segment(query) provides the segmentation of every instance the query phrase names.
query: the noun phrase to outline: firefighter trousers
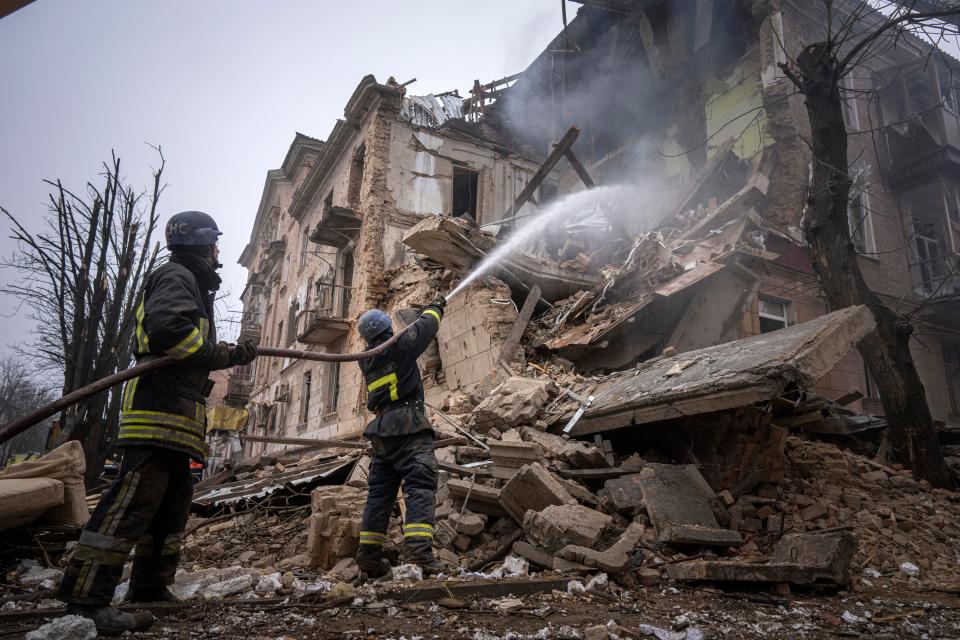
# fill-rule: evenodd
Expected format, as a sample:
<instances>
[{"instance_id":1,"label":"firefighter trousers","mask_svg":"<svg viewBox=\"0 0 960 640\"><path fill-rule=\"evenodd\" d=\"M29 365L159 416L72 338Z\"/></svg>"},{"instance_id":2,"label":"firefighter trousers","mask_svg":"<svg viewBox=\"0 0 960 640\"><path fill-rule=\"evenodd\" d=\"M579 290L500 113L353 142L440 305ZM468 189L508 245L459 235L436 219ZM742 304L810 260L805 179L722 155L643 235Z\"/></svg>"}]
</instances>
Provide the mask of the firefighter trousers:
<instances>
[{"instance_id":1,"label":"firefighter trousers","mask_svg":"<svg viewBox=\"0 0 960 640\"><path fill-rule=\"evenodd\" d=\"M384 437L370 436L373 452L368 478L368 494L362 521L360 537L361 551L368 552L381 549L385 541L388 524L401 484L404 490L406 513L404 528L404 541L405 553L418 561L432 558L432 546L436 488L437 484L437 462L434 453L432 431L422 431L411 435Z\"/></svg>"},{"instance_id":2,"label":"firefighter trousers","mask_svg":"<svg viewBox=\"0 0 960 640\"><path fill-rule=\"evenodd\" d=\"M184 453L151 446L125 447L119 476L104 493L84 529L60 585L58 598L66 603L93 606L104 606L110 603L131 549L135 550L130 582L130 591L140 594L154 593L173 583L180 556L181 545L193 493L189 456Z\"/></svg>"}]
</instances>

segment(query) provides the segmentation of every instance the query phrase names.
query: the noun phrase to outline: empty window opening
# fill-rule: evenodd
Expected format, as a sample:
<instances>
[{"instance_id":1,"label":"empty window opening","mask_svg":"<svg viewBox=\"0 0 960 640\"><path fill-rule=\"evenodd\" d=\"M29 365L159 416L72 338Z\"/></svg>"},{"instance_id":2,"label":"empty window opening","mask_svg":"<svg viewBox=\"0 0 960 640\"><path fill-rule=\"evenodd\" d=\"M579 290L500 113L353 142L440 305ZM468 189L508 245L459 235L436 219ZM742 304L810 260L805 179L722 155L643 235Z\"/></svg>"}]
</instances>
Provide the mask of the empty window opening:
<instances>
[{"instance_id":1,"label":"empty window opening","mask_svg":"<svg viewBox=\"0 0 960 640\"><path fill-rule=\"evenodd\" d=\"M339 379L340 371L340 362L330 362L328 370L327 400L326 413L331 414L336 412L340 391L340 383Z\"/></svg>"},{"instance_id":2,"label":"empty window opening","mask_svg":"<svg viewBox=\"0 0 960 640\"><path fill-rule=\"evenodd\" d=\"M295 298L291 303L288 310L287 327L288 325L287 345L292 345L295 340L297 331L296 328L297 319L300 308L299 303Z\"/></svg>"},{"instance_id":3,"label":"empty window opening","mask_svg":"<svg viewBox=\"0 0 960 640\"><path fill-rule=\"evenodd\" d=\"M308 371L303 374L300 419L301 424L305 426L308 420L310 407L312 380L312 372Z\"/></svg>"},{"instance_id":4,"label":"empty window opening","mask_svg":"<svg viewBox=\"0 0 960 640\"><path fill-rule=\"evenodd\" d=\"M361 144L357 149L354 154L351 164L348 188L348 202L350 206L355 208L359 205L361 189L365 165L365 144ZM329 197L329 203L332 207L332 191Z\"/></svg>"},{"instance_id":5,"label":"empty window opening","mask_svg":"<svg viewBox=\"0 0 960 640\"><path fill-rule=\"evenodd\" d=\"M452 216L457 217L468 215L476 221L477 212L479 172L461 167L453 166L453 197Z\"/></svg>"},{"instance_id":6,"label":"empty window opening","mask_svg":"<svg viewBox=\"0 0 960 640\"><path fill-rule=\"evenodd\" d=\"M283 321L280 321L277 326L276 343L277 346L281 346L283 339L283 325L284 325Z\"/></svg>"},{"instance_id":7,"label":"empty window opening","mask_svg":"<svg viewBox=\"0 0 960 640\"><path fill-rule=\"evenodd\" d=\"M766 333L785 328L789 325L788 315L789 307L789 303L763 298L759 298L759 307L760 333Z\"/></svg>"},{"instance_id":8,"label":"empty window opening","mask_svg":"<svg viewBox=\"0 0 960 640\"><path fill-rule=\"evenodd\" d=\"M341 306L340 313L340 317L345 318L349 317L349 311L352 298L351 294L351 290L354 271L354 259L352 251L342 254L343 265L342 268Z\"/></svg>"},{"instance_id":9,"label":"empty window opening","mask_svg":"<svg viewBox=\"0 0 960 640\"><path fill-rule=\"evenodd\" d=\"M847 74L839 81L842 106L842 113L845 126L848 131L858 131L860 128L859 116L857 104L857 96L852 75Z\"/></svg>"},{"instance_id":10,"label":"empty window opening","mask_svg":"<svg viewBox=\"0 0 960 640\"><path fill-rule=\"evenodd\" d=\"M851 239L857 252L861 254L876 254L871 210L868 193L853 186L851 190L847 213Z\"/></svg>"}]
</instances>

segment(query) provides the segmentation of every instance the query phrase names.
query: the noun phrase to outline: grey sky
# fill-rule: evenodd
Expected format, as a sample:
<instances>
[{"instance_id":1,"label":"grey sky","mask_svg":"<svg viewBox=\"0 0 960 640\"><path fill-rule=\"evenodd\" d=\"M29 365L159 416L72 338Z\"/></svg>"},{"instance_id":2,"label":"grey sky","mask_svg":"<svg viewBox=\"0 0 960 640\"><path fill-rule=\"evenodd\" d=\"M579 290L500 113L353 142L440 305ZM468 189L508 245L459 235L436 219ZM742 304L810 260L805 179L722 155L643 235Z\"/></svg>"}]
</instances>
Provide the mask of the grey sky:
<instances>
[{"instance_id":1,"label":"grey sky","mask_svg":"<svg viewBox=\"0 0 960 640\"><path fill-rule=\"evenodd\" d=\"M372 72L381 82L392 74L399 82L419 78L409 89L412 94L459 89L464 96L476 77L485 82L523 69L562 27L557 0L415 1L371 0L349 3L320 0L83 0L39 0L0 21L0 204L25 221L36 221L45 209L47 189L43 178L60 178L75 190L94 177L113 147L121 157L131 184L146 186L157 154L143 143L161 144L168 163L164 178L170 185L160 202L164 218L182 209L201 209L215 215L225 233L221 245L225 284L237 298L246 276L236 261L249 236L267 170L278 167L296 131L324 139L362 76ZM0 352L29 339L29 324L8 299L0 301ZM0 240L0 253L9 257L14 245L5 232ZM15 276L3 271L1 281Z\"/></svg>"}]
</instances>

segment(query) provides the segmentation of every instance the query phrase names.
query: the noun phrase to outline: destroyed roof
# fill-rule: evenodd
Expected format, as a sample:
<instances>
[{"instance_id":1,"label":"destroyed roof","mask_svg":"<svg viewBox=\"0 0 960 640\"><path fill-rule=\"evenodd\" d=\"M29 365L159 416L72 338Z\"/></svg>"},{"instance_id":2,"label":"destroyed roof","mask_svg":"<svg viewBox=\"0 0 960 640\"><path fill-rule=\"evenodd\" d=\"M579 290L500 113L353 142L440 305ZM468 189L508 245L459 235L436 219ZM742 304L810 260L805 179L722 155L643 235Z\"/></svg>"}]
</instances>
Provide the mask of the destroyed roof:
<instances>
[{"instance_id":1,"label":"destroyed roof","mask_svg":"<svg viewBox=\"0 0 960 640\"><path fill-rule=\"evenodd\" d=\"M734 408L770 399L782 393L790 386L809 387L833 368L857 342L874 328L873 316L865 306L856 306L837 311L808 322L776 331L667 358L660 358L638 365L637 369L615 374L591 391L594 401L573 429L571 434L582 435L629 426Z\"/></svg>"},{"instance_id":2,"label":"destroyed roof","mask_svg":"<svg viewBox=\"0 0 960 640\"><path fill-rule=\"evenodd\" d=\"M439 95L429 94L421 96L408 96L404 97L401 109L400 116L417 126L437 128L450 119L458 119L463 117L463 99L455 92L448 92Z\"/></svg>"}]
</instances>

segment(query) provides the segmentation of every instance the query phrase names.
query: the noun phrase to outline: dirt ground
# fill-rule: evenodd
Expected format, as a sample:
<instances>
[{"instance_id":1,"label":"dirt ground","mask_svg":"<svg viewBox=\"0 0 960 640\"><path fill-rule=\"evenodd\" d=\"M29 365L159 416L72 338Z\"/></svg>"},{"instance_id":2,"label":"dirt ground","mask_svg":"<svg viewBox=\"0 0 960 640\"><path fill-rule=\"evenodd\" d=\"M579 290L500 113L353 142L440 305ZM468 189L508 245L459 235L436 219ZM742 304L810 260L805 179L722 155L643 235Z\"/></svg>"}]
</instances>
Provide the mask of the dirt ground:
<instances>
[{"instance_id":1,"label":"dirt ground","mask_svg":"<svg viewBox=\"0 0 960 640\"><path fill-rule=\"evenodd\" d=\"M521 602L484 599L465 603L446 599L441 604L428 602L402 605L382 600L360 608L299 602L232 604L214 600L166 611L156 610L159 619L152 630L135 636L139 638L217 639L228 638L262 639L367 638L371 639L462 638L481 640L535 638L609 638L598 629L587 630L594 625L616 624L608 630L622 638L655 636L661 640L694 640L702 638L788 638L819 639L845 637L880 638L960 638L960 596L886 585L856 593L774 595L768 592L732 592L713 588L679 589L674 586L651 587L624 593L622 600L614 596L572 596L558 592L524 597ZM35 616L0 622L0 640L19 638L45 621ZM659 635L641 625L659 627Z\"/></svg>"}]
</instances>

